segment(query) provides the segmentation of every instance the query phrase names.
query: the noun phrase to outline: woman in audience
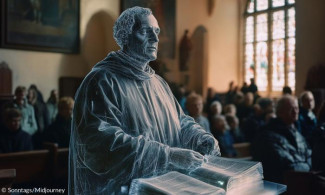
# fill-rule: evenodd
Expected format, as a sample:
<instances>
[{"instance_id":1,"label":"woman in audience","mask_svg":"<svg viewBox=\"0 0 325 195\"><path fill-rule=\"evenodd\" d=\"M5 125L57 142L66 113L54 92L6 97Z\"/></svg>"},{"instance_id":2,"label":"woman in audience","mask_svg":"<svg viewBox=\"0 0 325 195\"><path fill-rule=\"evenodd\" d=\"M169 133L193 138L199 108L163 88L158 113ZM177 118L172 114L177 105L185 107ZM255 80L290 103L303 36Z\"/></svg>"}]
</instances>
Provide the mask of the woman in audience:
<instances>
[{"instance_id":1,"label":"woman in audience","mask_svg":"<svg viewBox=\"0 0 325 195\"><path fill-rule=\"evenodd\" d=\"M235 157L237 154L233 146L234 142L234 138L233 137L228 129L228 126L225 117L222 115L215 115L212 119L211 128L211 132L215 137L218 140L221 153L222 156L229 157Z\"/></svg>"},{"instance_id":2,"label":"woman in audience","mask_svg":"<svg viewBox=\"0 0 325 195\"><path fill-rule=\"evenodd\" d=\"M31 136L27 133L23 131L22 132L21 125L22 115L20 111L18 109L12 108L8 108L4 110L3 117L3 123L1 126L1 131L0 129L1 134L0 139L0 153L6 153L23 151L32 150L33 146L32 145Z\"/></svg>"},{"instance_id":3,"label":"woman in audience","mask_svg":"<svg viewBox=\"0 0 325 195\"><path fill-rule=\"evenodd\" d=\"M58 143L59 147L69 147L70 136L71 126L72 113L74 104L74 100L70 97L63 97L59 100L58 107L58 112L57 116L55 120L44 133L44 137L43 141Z\"/></svg>"},{"instance_id":4,"label":"woman in audience","mask_svg":"<svg viewBox=\"0 0 325 195\"><path fill-rule=\"evenodd\" d=\"M234 139L234 143L239 143L244 142L244 137L239 127L239 119L234 115L230 114L226 114L225 117L227 122L229 126L229 129L230 133Z\"/></svg>"},{"instance_id":5,"label":"woman in audience","mask_svg":"<svg viewBox=\"0 0 325 195\"><path fill-rule=\"evenodd\" d=\"M48 113L49 111L49 116L50 124L54 121L58 112L58 97L57 90L52 90L50 94L50 96L48 100L46 106L47 104Z\"/></svg>"},{"instance_id":6,"label":"woman in audience","mask_svg":"<svg viewBox=\"0 0 325 195\"><path fill-rule=\"evenodd\" d=\"M22 130L26 132L31 135L35 134L35 133L37 130L37 121L36 123L34 108L29 104L28 103L26 99L26 88L22 86L18 86L15 90L15 98L13 102L8 103L5 107L8 108L15 108L19 110L22 114L22 120L21 122Z\"/></svg>"},{"instance_id":7,"label":"woman in audience","mask_svg":"<svg viewBox=\"0 0 325 195\"><path fill-rule=\"evenodd\" d=\"M195 121L203 127L206 131L210 133L210 127L208 119L202 115L203 107L203 101L202 96L192 93L194 94L190 94L187 98L186 107L190 116L194 118Z\"/></svg>"}]
</instances>

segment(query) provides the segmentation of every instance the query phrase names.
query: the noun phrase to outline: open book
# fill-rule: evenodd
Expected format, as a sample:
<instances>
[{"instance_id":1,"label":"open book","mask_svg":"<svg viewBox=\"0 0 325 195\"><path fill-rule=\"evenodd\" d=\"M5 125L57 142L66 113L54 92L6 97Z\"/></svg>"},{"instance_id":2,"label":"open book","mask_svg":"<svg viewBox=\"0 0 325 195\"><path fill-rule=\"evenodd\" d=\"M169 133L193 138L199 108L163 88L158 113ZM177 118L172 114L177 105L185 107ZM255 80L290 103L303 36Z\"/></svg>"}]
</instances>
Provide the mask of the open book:
<instances>
[{"instance_id":1,"label":"open book","mask_svg":"<svg viewBox=\"0 0 325 195\"><path fill-rule=\"evenodd\" d=\"M196 169L189 173L189 176L193 177L211 185L222 188L228 192L236 188L240 188L249 187L252 183L256 188L257 184L262 183L263 177L263 171L262 164L259 162L247 161L243 160L226 158L213 156L206 156L206 162L202 164L202 166Z\"/></svg>"},{"instance_id":2,"label":"open book","mask_svg":"<svg viewBox=\"0 0 325 195\"><path fill-rule=\"evenodd\" d=\"M134 179L132 182L130 189L129 194L146 195L174 195L172 194L179 195L222 195L226 192L221 188L216 187L203 182L198 180L191 177L175 171L173 171L166 174L156 177L152 178Z\"/></svg>"},{"instance_id":3,"label":"open book","mask_svg":"<svg viewBox=\"0 0 325 195\"><path fill-rule=\"evenodd\" d=\"M172 195L207 194L211 195L218 194L237 194L259 194L258 191L262 190L263 186L263 171L261 163L257 162L248 161L226 158L211 156L206 156L205 161L200 167L192 171L187 175L174 171L168 173L163 175L151 178L135 179L132 182L129 194L139 194L143 195L156 194Z\"/></svg>"}]
</instances>

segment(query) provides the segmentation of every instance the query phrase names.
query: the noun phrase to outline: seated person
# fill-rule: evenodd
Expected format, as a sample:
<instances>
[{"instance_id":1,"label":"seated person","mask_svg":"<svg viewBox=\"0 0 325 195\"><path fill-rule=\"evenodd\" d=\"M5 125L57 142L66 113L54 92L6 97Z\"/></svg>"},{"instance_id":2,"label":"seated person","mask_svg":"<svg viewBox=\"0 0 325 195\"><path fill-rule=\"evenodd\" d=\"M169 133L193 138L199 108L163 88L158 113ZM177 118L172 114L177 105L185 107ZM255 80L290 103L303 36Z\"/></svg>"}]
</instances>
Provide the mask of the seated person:
<instances>
[{"instance_id":1,"label":"seated person","mask_svg":"<svg viewBox=\"0 0 325 195\"><path fill-rule=\"evenodd\" d=\"M309 91L304 91L300 96L300 102L301 106L299 110L299 121L298 119L299 129L300 133L305 137L308 143L312 146L312 135L317 126L317 119L314 113L313 112L314 106L315 108L315 103L313 94Z\"/></svg>"},{"instance_id":2,"label":"seated person","mask_svg":"<svg viewBox=\"0 0 325 195\"><path fill-rule=\"evenodd\" d=\"M240 126L242 131L244 135L245 140L251 143L254 139L259 130L259 128L266 124L267 119L270 113L273 113L273 101L269 98L259 98L254 106L254 113L241 122Z\"/></svg>"},{"instance_id":3,"label":"seated person","mask_svg":"<svg viewBox=\"0 0 325 195\"><path fill-rule=\"evenodd\" d=\"M8 153L15 152L32 150L33 148L31 138L31 136L27 133L21 130L21 122L22 116L21 112L17 109L13 108L8 108L4 110L3 117L3 124L1 124L0 137L0 153Z\"/></svg>"},{"instance_id":4,"label":"seated person","mask_svg":"<svg viewBox=\"0 0 325 195\"><path fill-rule=\"evenodd\" d=\"M234 143L239 143L244 142L244 137L239 127L239 118L238 120L237 116L230 114L226 114L225 116L228 126L229 124L229 129L230 133L233 137L234 139Z\"/></svg>"},{"instance_id":5,"label":"seated person","mask_svg":"<svg viewBox=\"0 0 325 195\"><path fill-rule=\"evenodd\" d=\"M209 107L208 112L208 119L210 124L212 124L212 118L216 115L221 115L222 111L222 103L221 105L220 101L213 101Z\"/></svg>"},{"instance_id":6,"label":"seated person","mask_svg":"<svg viewBox=\"0 0 325 195\"><path fill-rule=\"evenodd\" d=\"M231 133L228 129L228 125L224 116L222 115L217 115L212 118L211 131L212 133L215 137L218 140L220 149L222 156L229 157L235 157L237 154L233 146L234 142L234 139Z\"/></svg>"},{"instance_id":7,"label":"seated person","mask_svg":"<svg viewBox=\"0 0 325 195\"><path fill-rule=\"evenodd\" d=\"M43 141L57 143L59 147L69 147L70 136L71 130L71 122L72 112L74 104L74 100L70 97L63 97L59 100L58 107L58 113L55 120L44 133L44 137Z\"/></svg>"},{"instance_id":8,"label":"seated person","mask_svg":"<svg viewBox=\"0 0 325 195\"><path fill-rule=\"evenodd\" d=\"M208 132L210 132L210 125L208 119L202 115L203 105L203 101L202 96L192 93L187 98L186 107L188 112L190 116L194 118L195 121L199 124Z\"/></svg>"},{"instance_id":9,"label":"seated person","mask_svg":"<svg viewBox=\"0 0 325 195\"><path fill-rule=\"evenodd\" d=\"M235 115L236 117L237 113L237 110L235 105L233 104L228 104L224 106L224 110L222 111L224 111L224 115L231 114L231 115Z\"/></svg>"},{"instance_id":10,"label":"seated person","mask_svg":"<svg viewBox=\"0 0 325 195\"><path fill-rule=\"evenodd\" d=\"M324 100L320 108L318 116L318 126L316 129L316 130L313 135L313 145L312 162L312 166L313 170L317 171L321 171L321 173L325 178L325 157L324 153L325 149L325 102Z\"/></svg>"},{"instance_id":11,"label":"seated person","mask_svg":"<svg viewBox=\"0 0 325 195\"><path fill-rule=\"evenodd\" d=\"M303 171L309 171L311 167L311 151L308 147L304 137L300 134L295 125L295 123L298 119L298 109L299 111L297 100L291 96L288 95L281 97L277 104L276 111L277 117L270 120L268 124L262 128L262 131L256 137L253 143L252 148L253 159L262 162L263 166L265 179L274 182L283 182L283 173L288 170Z\"/></svg>"},{"instance_id":12,"label":"seated person","mask_svg":"<svg viewBox=\"0 0 325 195\"><path fill-rule=\"evenodd\" d=\"M35 112L33 106L31 106L27 101L27 97L26 99L27 93L26 88L22 86L18 86L15 90L15 97L14 101L9 103L4 106L7 108L14 108L18 109L22 113L21 124L22 130L26 132L31 135L35 134L36 133L38 129L36 120L35 116Z\"/></svg>"}]
</instances>

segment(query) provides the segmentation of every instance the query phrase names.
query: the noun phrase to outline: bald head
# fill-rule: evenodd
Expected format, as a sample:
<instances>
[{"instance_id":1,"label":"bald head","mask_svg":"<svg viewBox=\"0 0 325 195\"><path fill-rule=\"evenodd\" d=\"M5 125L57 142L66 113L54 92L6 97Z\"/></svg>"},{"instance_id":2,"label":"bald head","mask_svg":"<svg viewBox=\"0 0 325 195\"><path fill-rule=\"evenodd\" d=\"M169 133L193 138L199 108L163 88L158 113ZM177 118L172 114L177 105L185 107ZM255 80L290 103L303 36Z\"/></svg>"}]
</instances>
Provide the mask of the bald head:
<instances>
[{"instance_id":1,"label":"bald head","mask_svg":"<svg viewBox=\"0 0 325 195\"><path fill-rule=\"evenodd\" d=\"M289 125L293 124L298 118L299 109L298 107L298 103L296 98L290 95L285 95L278 100L276 108L276 113L277 117L281 119L284 122Z\"/></svg>"}]
</instances>

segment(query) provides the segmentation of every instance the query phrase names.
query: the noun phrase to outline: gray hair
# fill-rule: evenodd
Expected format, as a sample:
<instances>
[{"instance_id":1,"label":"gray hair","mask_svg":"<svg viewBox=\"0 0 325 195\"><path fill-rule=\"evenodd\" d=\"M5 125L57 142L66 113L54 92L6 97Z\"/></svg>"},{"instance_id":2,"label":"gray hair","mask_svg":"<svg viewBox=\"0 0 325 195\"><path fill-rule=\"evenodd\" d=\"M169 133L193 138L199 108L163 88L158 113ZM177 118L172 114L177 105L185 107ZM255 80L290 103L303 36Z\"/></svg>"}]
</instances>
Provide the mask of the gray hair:
<instances>
[{"instance_id":1,"label":"gray hair","mask_svg":"<svg viewBox=\"0 0 325 195\"><path fill-rule=\"evenodd\" d=\"M132 33L134 25L136 22L136 18L143 16L151 15L152 11L148 8L138 7L140 6L134 6L136 7L129 8L122 12L122 13L118 18L115 23L113 27L113 35L116 42L120 47L122 50L124 46L128 44L128 36Z\"/></svg>"},{"instance_id":2,"label":"gray hair","mask_svg":"<svg viewBox=\"0 0 325 195\"><path fill-rule=\"evenodd\" d=\"M281 97L278 101L276 107L276 115L278 116L280 112L283 112L286 107L288 104L288 103L292 101L293 102L297 102L297 100L294 96L290 95L285 95Z\"/></svg>"}]
</instances>

